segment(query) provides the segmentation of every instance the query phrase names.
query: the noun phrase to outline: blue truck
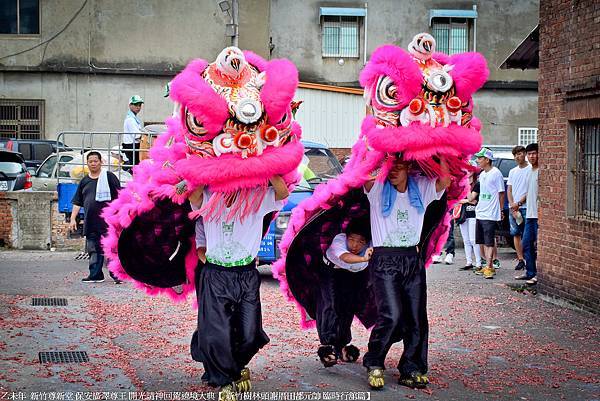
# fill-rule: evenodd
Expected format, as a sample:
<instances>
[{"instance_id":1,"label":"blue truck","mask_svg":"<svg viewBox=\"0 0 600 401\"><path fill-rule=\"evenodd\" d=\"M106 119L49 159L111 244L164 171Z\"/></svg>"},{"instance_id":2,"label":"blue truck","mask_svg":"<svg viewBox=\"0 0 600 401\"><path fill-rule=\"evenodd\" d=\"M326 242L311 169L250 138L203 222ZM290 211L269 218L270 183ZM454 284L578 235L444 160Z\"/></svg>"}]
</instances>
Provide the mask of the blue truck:
<instances>
[{"instance_id":1,"label":"blue truck","mask_svg":"<svg viewBox=\"0 0 600 401\"><path fill-rule=\"evenodd\" d=\"M305 199L311 196L316 186L321 183L337 176L342 170L341 164L331 151L324 145L308 141L302 141L305 148L305 152L303 160L299 170L302 174L302 179L295 189L290 195L284 207L280 212L277 217L270 225L269 230L261 242L260 248L258 256L260 264L269 264L275 261L279 256L279 242L288 225L292 209Z\"/></svg>"}]
</instances>

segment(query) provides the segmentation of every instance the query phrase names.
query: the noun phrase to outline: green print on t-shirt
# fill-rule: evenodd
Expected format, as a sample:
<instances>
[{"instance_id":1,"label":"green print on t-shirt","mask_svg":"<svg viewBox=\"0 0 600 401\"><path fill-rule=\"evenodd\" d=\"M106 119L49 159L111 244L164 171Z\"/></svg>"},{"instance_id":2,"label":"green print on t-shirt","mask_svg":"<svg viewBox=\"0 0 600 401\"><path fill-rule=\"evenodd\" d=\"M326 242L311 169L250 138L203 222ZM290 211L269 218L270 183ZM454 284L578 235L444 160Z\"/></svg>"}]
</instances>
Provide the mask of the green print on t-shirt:
<instances>
[{"instance_id":1,"label":"green print on t-shirt","mask_svg":"<svg viewBox=\"0 0 600 401\"><path fill-rule=\"evenodd\" d=\"M242 244L234 240L233 235L235 222L228 223L222 222L222 236L223 240L219 243L217 245L212 253L219 262L230 263L234 263L242 260L248 257L250 254Z\"/></svg>"},{"instance_id":2,"label":"green print on t-shirt","mask_svg":"<svg viewBox=\"0 0 600 401\"><path fill-rule=\"evenodd\" d=\"M408 210L398 210L396 218L397 228L390 232L386 237L382 246L389 247L407 247L415 245L412 240L416 237L416 229L409 221L409 217Z\"/></svg>"}]
</instances>

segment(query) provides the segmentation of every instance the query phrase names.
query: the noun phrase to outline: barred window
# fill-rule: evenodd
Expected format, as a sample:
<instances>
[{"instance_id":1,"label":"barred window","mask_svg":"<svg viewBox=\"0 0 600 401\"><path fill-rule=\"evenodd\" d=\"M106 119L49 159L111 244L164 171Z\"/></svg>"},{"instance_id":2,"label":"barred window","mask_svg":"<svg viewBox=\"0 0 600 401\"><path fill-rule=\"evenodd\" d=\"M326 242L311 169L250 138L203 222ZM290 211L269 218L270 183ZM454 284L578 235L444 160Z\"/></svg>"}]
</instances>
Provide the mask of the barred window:
<instances>
[{"instance_id":1,"label":"barred window","mask_svg":"<svg viewBox=\"0 0 600 401\"><path fill-rule=\"evenodd\" d=\"M44 137L44 100L18 100L0 99L0 138L35 139L39 139Z\"/></svg>"},{"instance_id":2,"label":"barred window","mask_svg":"<svg viewBox=\"0 0 600 401\"><path fill-rule=\"evenodd\" d=\"M40 13L39 0L2 0L0 3L0 34L39 34L39 23Z\"/></svg>"},{"instance_id":3,"label":"barred window","mask_svg":"<svg viewBox=\"0 0 600 401\"><path fill-rule=\"evenodd\" d=\"M435 17L432 22L432 35L436 41L436 50L450 55L458 53L466 52L471 50L470 39L470 31L471 23L469 19L463 18L443 18Z\"/></svg>"},{"instance_id":4,"label":"barred window","mask_svg":"<svg viewBox=\"0 0 600 401\"><path fill-rule=\"evenodd\" d=\"M600 119L592 119L576 121L571 124L574 148L572 170L574 194L574 216L588 218L593 220L600 221Z\"/></svg>"},{"instance_id":5,"label":"barred window","mask_svg":"<svg viewBox=\"0 0 600 401\"><path fill-rule=\"evenodd\" d=\"M537 143L537 135L538 129L536 128L519 128L518 131L518 145L525 146L525 147L530 144L535 143Z\"/></svg>"},{"instance_id":6,"label":"barred window","mask_svg":"<svg viewBox=\"0 0 600 401\"><path fill-rule=\"evenodd\" d=\"M322 53L323 57L359 57L359 24L358 17L354 16L328 16L323 16L322 31Z\"/></svg>"}]
</instances>

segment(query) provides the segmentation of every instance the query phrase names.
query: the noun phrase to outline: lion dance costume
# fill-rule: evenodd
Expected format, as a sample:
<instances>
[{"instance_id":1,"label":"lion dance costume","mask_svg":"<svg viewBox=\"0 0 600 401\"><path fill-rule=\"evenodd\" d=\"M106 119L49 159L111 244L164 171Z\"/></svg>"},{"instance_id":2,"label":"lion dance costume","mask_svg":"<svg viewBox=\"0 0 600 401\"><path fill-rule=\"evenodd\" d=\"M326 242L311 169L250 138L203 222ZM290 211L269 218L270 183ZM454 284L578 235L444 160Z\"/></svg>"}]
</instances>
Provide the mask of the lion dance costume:
<instances>
[{"instance_id":1,"label":"lion dance costume","mask_svg":"<svg viewBox=\"0 0 600 401\"><path fill-rule=\"evenodd\" d=\"M386 254L387 268L376 248L368 266L369 280L361 280L362 288L355 291L363 295L350 301L338 300L336 304L349 309L366 328L374 326L363 363L369 370L369 384L374 388L382 388L385 356L393 342L404 341L404 353L399 365L403 384L418 387L426 385L428 328L426 305L425 267L443 246L447 236L450 216L448 210L469 191L465 176L472 168L467 161L481 146L480 123L472 114L474 92L483 86L489 74L484 57L477 53L463 53L450 56L435 51L435 39L428 34L415 35L407 51L392 45L384 45L375 50L360 76L369 112L363 121L360 135L352 150L351 158L341 175L317 187L313 195L294 209L287 229L280 244L281 256L273 268L286 297L298 305L303 328L314 326L319 298L319 271L322 267L323 255L335 236L353 221L371 217L371 229L373 236L373 204L363 188L370 178L377 177L372 191L383 186L398 156L412 165L409 176L420 181L434 182L442 176L451 178L449 186L439 198L434 197L419 213L422 228L411 248L390 248L398 255ZM397 238L402 245L406 229L410 227L405 214L398 212ZM383 282L394 283L390 291L380 288ZM415 194L409 180L408 191L409 197ZM390 277L378 276L379 269ZM414 284L412 290L405 287L408 282ZM446 167L442 168L440 161L443 157Z\"/></svg>"},{"instance_id":2,"label":"lion dance costume","mask_svg":"<svg viewBox=\"0 0 600 401\"><path fill-rule=\"evenodd\" d=\"M158 138L150 151L150 157L135 167L133 180L106 209L104 216L109 226L109 233L102 243L110 260L109 269L121 279L130 281L151 295L164 294L176 301L184 301L189 293L197 291L199 326L192 341L192 356L203 363L206 371L203 379L214 385L231 387L243 390L249 388L249 372L244 367L268 339L262 328L259 297L250 300L254 311L253 320L239 322L236 315L241 307L238 299L230 293L227 305L220 305L214 296L215 275L201 279L207 269L199 268L194 241L195 218L201 216L206 227L210 221L232 230L228 221L243 219L259 211L273 189L269 187L269 180L276 176L281 176L290 189L298 179L297 170L303 155L300 126L292 119L293 97L298 84L298 72L292 63L284 59L267 61L253 53L230 47L223 50L212 64L196 58L170 83L170 96L179 106L179 114L167 121L168 131ZM233 263L218 273L225 291L233 291L234 280L252 280L254 295L258 295L258 273L254 267L254 255L245 255L248 262L243 272L238 269L241 265ZM211 196L206 196L201 208L193 211L187 198L199 188L204 188ZM264 234L276 211L271 209L260 221L257 235ZM217 325L220 333L210 332ZM216 309L225 314L214 315Z\"/></svg>"}]
</instances>

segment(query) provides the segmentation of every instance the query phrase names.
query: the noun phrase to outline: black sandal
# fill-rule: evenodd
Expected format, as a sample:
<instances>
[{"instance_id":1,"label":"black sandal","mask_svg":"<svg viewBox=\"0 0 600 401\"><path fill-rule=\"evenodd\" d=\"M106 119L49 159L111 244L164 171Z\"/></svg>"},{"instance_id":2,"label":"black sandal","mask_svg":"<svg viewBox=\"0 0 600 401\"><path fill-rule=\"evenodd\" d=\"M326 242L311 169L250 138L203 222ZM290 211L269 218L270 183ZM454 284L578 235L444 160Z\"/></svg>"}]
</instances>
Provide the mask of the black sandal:
<instances>
[{"instance_id":1,"label":"black sandal","mask_svg":"<svg viewBox=\"0 0 600 401\"><path fill-rule=\"evenodd\" d=\"M359 349L355 346L351 344L350 345L344 346L339 353L339 357L343 362L352 363L357 361L360 355L360 353Z\"/></svg>"},{"instance_id":2,"label":"black sandal","mask_svg":"<svg viewBox=\"0 0 600 401\"><path fill-rule=\"evenodd\" d=\"M318 350L318 355L320 360L325 367L329 367L333 366L337 364L337 356L335 352L334 347L330 345L321 345Z\"/></svg>"}]
</instances>

